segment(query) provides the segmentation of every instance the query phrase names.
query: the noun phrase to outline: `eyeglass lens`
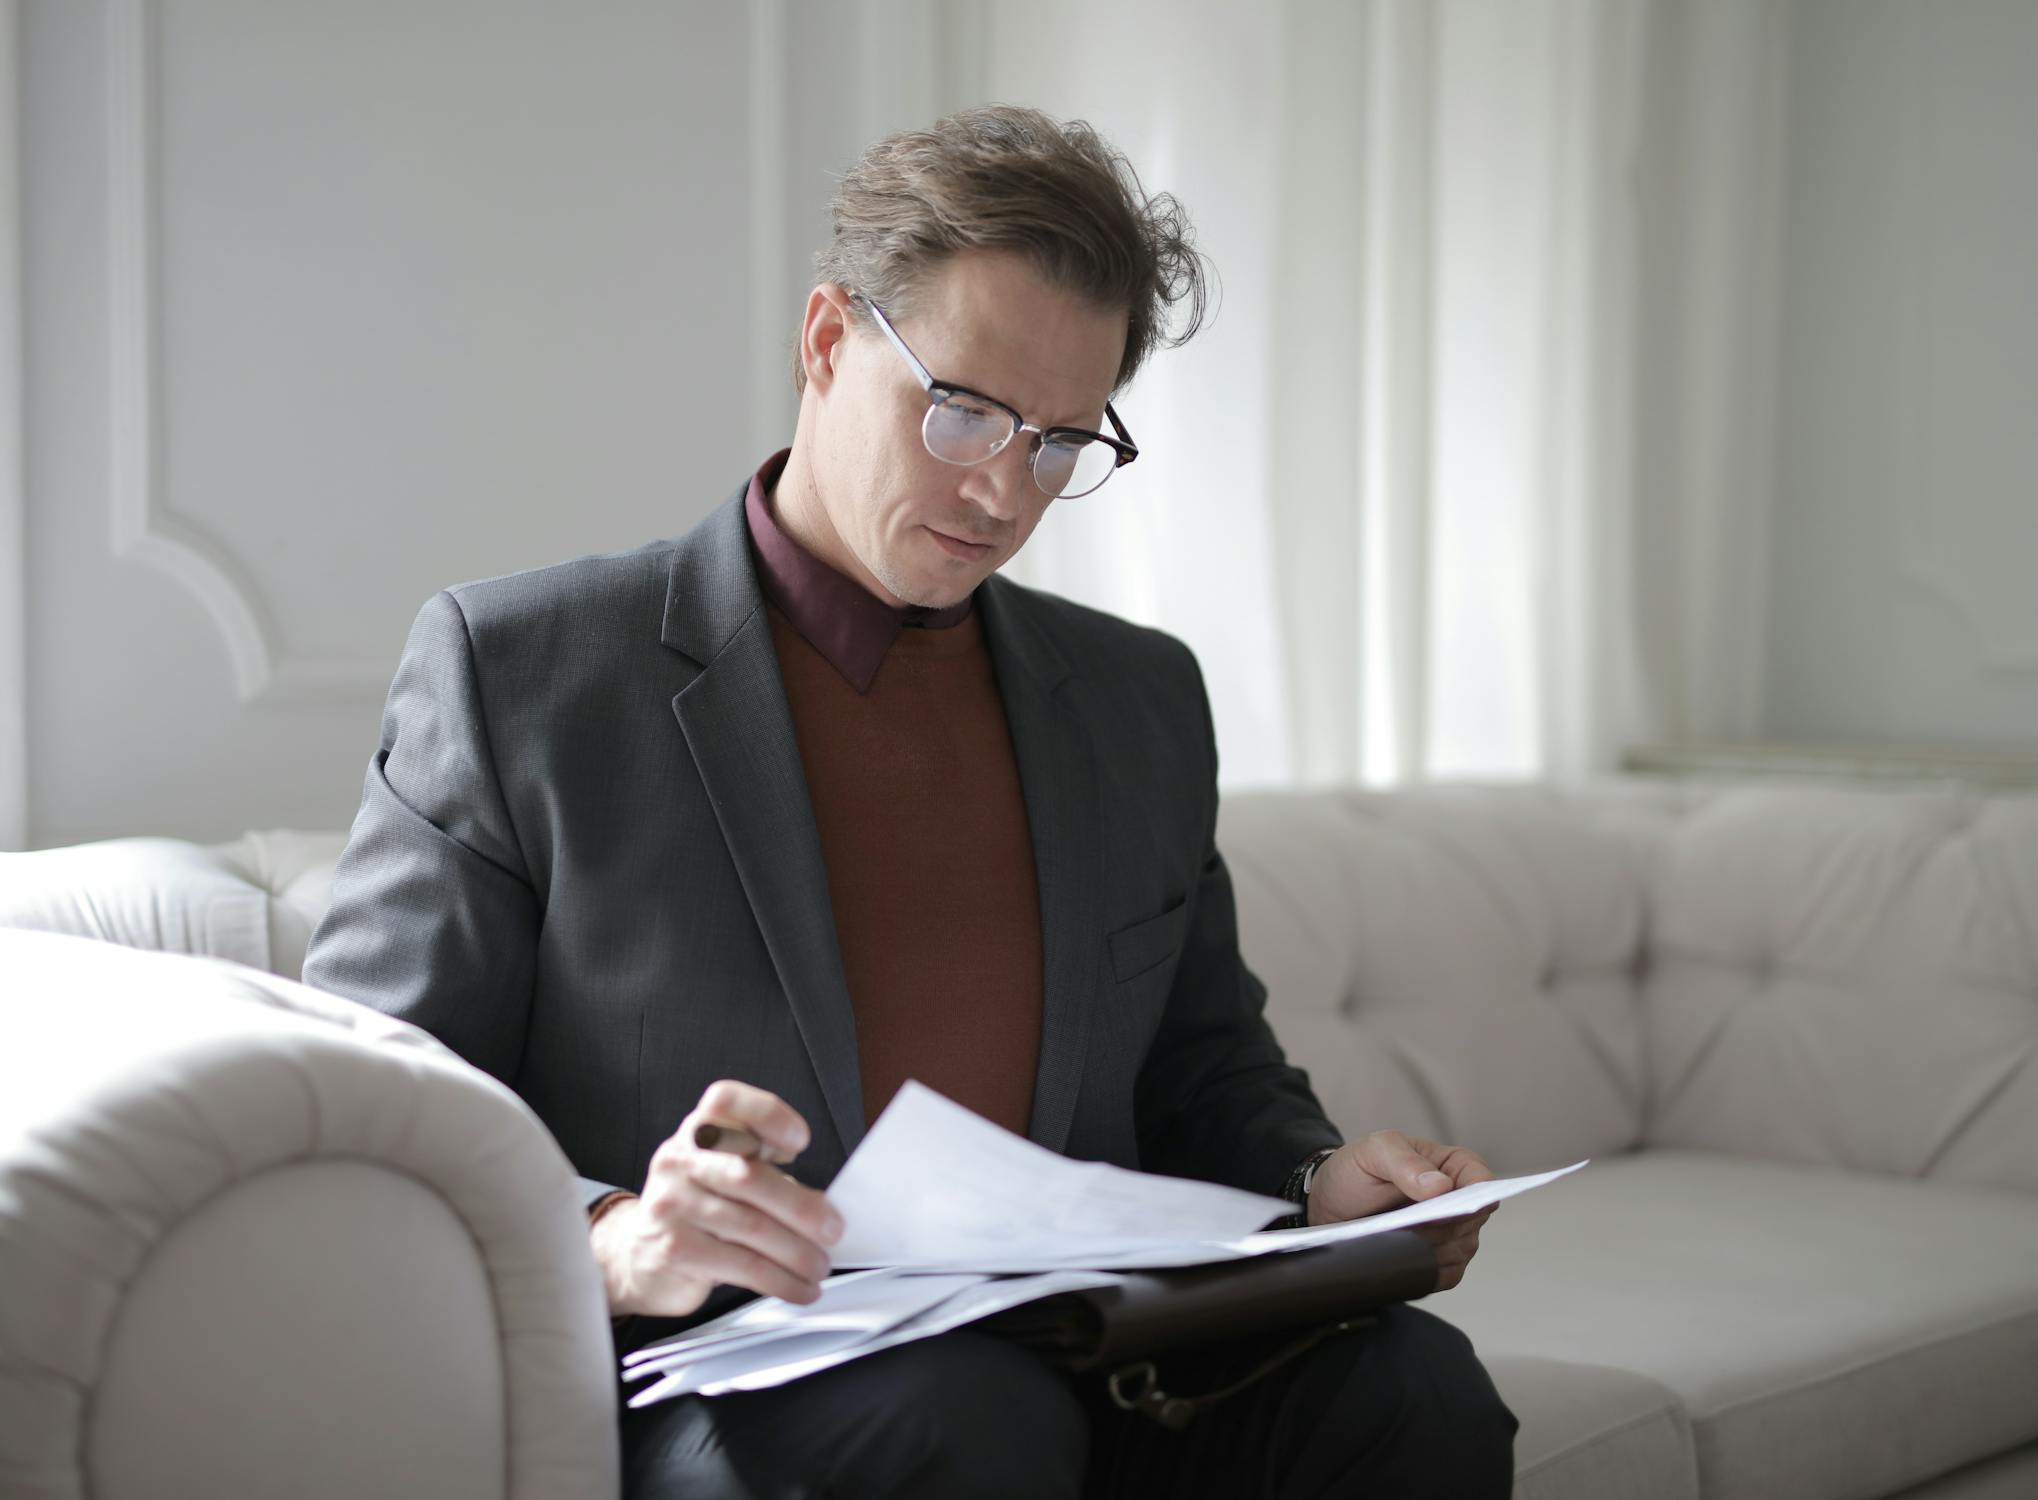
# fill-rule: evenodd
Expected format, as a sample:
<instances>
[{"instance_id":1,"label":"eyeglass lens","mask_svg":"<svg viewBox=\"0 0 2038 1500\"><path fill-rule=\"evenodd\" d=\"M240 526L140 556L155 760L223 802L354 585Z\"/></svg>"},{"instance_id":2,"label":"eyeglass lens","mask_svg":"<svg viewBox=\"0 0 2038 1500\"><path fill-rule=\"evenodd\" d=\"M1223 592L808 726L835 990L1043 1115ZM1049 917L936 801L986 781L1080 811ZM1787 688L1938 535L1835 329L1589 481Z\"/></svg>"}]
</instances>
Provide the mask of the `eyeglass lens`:
<instances>
[{"instance_id":1,"label":"eyeglass lens","mask_svg":"<svg viewBox=\"0 0 2038 1500\"><path fill-rule=\"evenodd\" d=\"M1016 430L1009 413L964 394L950 394L929 406L923 425L923 437L930 455L947 462L966 466L983 462L1003 449ZM1102 485L1116 467L1117 451L1105 442L1058 437L1040 442L1031 465L1036 484L1048 495L1063 498L1086 494Z\"/></svg>"}]
</instances>

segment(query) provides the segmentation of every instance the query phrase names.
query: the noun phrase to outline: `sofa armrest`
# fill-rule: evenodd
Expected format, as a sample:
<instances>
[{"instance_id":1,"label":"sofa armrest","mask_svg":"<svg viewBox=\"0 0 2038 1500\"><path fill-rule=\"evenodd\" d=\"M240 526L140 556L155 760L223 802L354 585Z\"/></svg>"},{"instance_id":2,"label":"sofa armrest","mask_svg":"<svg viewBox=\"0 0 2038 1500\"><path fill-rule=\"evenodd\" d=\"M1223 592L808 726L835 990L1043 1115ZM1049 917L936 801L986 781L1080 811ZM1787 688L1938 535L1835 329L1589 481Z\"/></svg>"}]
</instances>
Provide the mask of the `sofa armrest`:
<instances>
[{"instance_id":1,"label":"sofa armrest","mask_svg":"<svg viewBox=\"0 0 2038 1500\"><path fill-rule=\"evenodd\" d=\"M0 1493L101 1496L255 1493L460 1497L615 1493L617 1381L605 1308L571 1166L516 1094L405 1023L279 977L218 959L150 952L44 932L0 931L0 1363Z\"/></svg>"}]
</instances>

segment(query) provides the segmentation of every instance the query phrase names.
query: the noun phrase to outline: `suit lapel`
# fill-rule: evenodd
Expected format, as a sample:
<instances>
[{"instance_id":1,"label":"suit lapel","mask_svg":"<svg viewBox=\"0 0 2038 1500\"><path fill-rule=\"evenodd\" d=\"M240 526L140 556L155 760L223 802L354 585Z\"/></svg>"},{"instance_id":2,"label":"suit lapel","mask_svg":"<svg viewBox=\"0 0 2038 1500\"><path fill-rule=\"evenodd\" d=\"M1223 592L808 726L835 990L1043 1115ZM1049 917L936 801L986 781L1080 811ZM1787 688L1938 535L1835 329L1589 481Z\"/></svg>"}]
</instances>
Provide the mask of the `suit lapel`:
<instances>
[{"instance_id":1,"label":"suit lapel","mask_svg":"<svg viewBox=\"0 0 2038 1500\"><path fill-rule=\"evenodd\" d=\"M1101 936L1097 919L1101 893L1100 810L1091 736L1080 715L1077 694L1081 684L1034 615L1028 595L995 574L978 589L977 597L1006 712L1031 833L1042 921L1044 990L1041 1047L1028 1135L1037 1143L1059 1152L1067 1143L1082 1077L1092 1008L1095 1004Z\"/></svg>"},{"instance_id":2,"label":"suit lapel","mask_svg":"<svg viewBox=\"0 0 2038 1500\"><path fill-rule=\"evenodd\" d=\"M853 1013L838 947L819 839L770 630L749 552L742 491L677 544L671 567L661 639L701 665L701 672L671 701L751 907L794 1014L846 1158L865 1132Z\"/></svg>"},{"instance_id":3,"label":"suit lapel","mask_svg":"<svg viewBox=\"0 0 2038 1500\"><path fill-rule=\"evenodd\" d=\"M740 491L675 545L660 638L701 666L699 674L671 701L823 1090L845 1159L865 1134L853 1010L841 961L815 819L748 541ZM1081 683L1038 620L1026 592L994 574L976 593L1011 735L1032 842L1042 922L1044 991L1041 1042L1029 1138L1057 1152L1067 1143L1076 1106L1099 970L1101 873L1100 808L1092 745L1076 699Z\"/></svg>"}]
</instances>

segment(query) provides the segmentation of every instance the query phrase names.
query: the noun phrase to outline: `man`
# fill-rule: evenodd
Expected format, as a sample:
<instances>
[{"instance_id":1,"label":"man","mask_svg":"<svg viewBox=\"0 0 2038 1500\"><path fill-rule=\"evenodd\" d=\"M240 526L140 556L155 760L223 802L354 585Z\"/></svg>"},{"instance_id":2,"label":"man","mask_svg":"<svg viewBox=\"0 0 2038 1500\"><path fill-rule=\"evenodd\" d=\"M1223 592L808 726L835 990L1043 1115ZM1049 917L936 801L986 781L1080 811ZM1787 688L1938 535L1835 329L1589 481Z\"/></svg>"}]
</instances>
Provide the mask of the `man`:
<instances>
[{"instance_id":1,"label":"man","mask_svg":"<svg viewBox=\"0 0 2038 1500\"><path fill-rule=\"evenodd\" d=\"M1199 669L1179 641L997 578L1055 499L1085 494L1138 453L1111 400L1158 343L1170 301L1201 303L1200 267L1173 199L1153 198L1087 127L1005 107L968 112L875 145L844 179L795 352L800 411L793 442L685 537L442 591L420 612L395 677L360 811L304 968L307 981L412 1020L521 1092L582 1173L594 1250L626 1350L756 1293L812 1301L842 1225L822 1191L901 1082L910 1076L1069 1156L1283 1192L1315 1223L1375 1212L1492 1176L1476 1153L1385 1131L1345 1144L1262 1020L1263 989L1239 959L1229 876L1214 844L1217 750ZM660 1403L623 1415L626 1487L632 1495L1067 1495L1076 1493L1502 1495L1511 1487L1514 1422L1461 1334L1424 1311L1396 1305L1371 1329L1326 1341L1175 1433L1117 1412L1031 1354L963 1329L771 1391ZM748 1127L784 1166L693 1148L704 1120ZM1431 1228L1447 1290L1473 1255L1484 1214ZM1243 1344L1201 1356L1212 1387L1263 1350Z\"/></svg>"}]
</instances>

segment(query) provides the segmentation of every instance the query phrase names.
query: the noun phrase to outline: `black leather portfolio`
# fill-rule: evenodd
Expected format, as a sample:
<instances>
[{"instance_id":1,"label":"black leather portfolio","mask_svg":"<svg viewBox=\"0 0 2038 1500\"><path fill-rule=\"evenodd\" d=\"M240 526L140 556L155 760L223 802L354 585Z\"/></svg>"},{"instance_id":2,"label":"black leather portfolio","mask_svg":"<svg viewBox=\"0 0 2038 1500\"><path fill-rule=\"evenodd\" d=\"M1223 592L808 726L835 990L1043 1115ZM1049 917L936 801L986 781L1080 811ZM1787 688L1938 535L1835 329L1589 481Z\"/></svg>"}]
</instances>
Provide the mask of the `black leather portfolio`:
<instances>
[{"instance_id":1,"label":"black leather portfolio","mask_svg":"<svg viewBox=\"0 0 2038 1500\"><path fill-rule=\"evenodd\" d=\"M1121 1285L1058 1294L999 1313L973 1326L1035 1349L1072 1371L1106 1370L1165 1353L1248 1335L1311 1327L1370 1312L1385 1304L1422 1297L1435 1290L1439 1272L1432 1245L1413 1230L1405 1229L1314 1247L1197 1267L1128 1273Z\"/></svg>"}]
</instances>

